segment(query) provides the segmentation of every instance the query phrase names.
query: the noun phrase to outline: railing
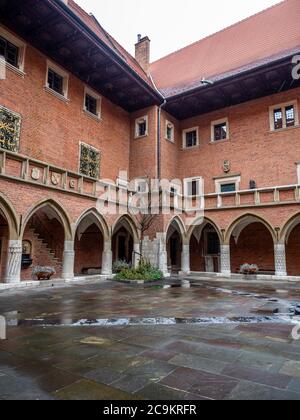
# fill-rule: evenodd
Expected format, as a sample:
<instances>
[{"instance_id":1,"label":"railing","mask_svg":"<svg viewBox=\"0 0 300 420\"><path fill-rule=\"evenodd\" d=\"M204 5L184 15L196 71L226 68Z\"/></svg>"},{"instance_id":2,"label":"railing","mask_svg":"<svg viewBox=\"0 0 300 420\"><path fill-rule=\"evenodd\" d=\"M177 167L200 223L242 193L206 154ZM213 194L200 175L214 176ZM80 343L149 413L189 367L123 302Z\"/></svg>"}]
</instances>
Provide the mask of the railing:
<instances>
[{"instance_id":1,"label":"railing","mask_svg":"<svg viewBox=\"0 0 300 420\"><path fill-rule=\"evenodd\" d=\"M132 196L132 193L103 181L84 176L76 172L69 171L23 155L3 150L0 150L0 177L8 179L16 180L70 193L98 199L100 194L108 190L115 192L107 201L122 206L127 207L128 203L128 196ZM179 194L171 194L166 203L163 200L164 194L160 193L160 197L158 201L160 207L169 207L177 211L190 211L226 209L244 207L253 207L279 205L295 203L300 203L300 185L299 184L288 185L255 189L251 190L242 190L235 192L205 194L207 195L190 198L187 207L184 198ZM106 204L106 199L102 199Z\"/></svg>"}]
</instances>

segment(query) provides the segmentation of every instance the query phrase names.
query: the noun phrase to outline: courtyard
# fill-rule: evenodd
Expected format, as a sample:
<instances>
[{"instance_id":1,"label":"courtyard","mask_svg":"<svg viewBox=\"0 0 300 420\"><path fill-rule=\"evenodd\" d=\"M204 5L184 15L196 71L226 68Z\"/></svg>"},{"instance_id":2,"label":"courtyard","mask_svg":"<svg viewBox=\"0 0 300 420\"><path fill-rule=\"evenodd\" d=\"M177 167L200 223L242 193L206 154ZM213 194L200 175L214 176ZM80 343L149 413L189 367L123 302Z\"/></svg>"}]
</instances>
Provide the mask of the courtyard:
<instances>
[{"instance_id":1,"label":"courtyard","mask_svg":"<svg viewBox=\"0 0 300 420\"><path fill-rule=\"evenodd\" d=\"M300 290L296 283L231 283L206 279L184 281L175 278L161 284L134 286L109 281L72 284L68 286L10 291L3 291L0 295L0 311L7 321L7 340L0 340L0 399L44 399L148 400L218 400L243 399L300 400L300 340L293 340L291 335L295 320L291 315L295 306L300 300Z\"/></svg>"}]
</instances>

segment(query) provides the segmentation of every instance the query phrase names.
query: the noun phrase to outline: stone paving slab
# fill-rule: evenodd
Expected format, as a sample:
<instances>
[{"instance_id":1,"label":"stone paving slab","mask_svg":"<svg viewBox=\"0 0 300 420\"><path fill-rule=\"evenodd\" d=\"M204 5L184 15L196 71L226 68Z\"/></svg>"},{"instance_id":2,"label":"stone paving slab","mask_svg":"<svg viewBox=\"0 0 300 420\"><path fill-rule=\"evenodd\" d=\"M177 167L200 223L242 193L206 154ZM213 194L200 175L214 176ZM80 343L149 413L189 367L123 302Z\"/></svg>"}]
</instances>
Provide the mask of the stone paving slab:
<instances>
[{"instance_id":1,"label":"stone paving slab","mask_svg":"<svg viewBox=\"0 0 300 420\"><path fill-rule=\"evenodd\" d=\"M0 342L0 399L79 399L114 400L118 399L195 400L209 399L240 400L300 400L300 341L293 341L291 335L292 326L288 323L226 324L193 325L189 324L94 327L87 325L75 327L60 325L60 320L121 318L174 317L184 318L206 316L215 317L223 314L238 317L247 317L264 310L269 304L265 301L281 299L283 295L287 306L300 298L300 291L295 287L280 285L281 293L273 285L217 284L207 282L189 289L162 289L155 287L134 287L107 282L56 289L20 291L0 294L0 314L5 313L10 323L7 333L8 340ZM42 318L53 322L53 326L44 328L29 321ZM255 296L240 296L240 292L254 294Z\"/></svg>"}]
</instances>

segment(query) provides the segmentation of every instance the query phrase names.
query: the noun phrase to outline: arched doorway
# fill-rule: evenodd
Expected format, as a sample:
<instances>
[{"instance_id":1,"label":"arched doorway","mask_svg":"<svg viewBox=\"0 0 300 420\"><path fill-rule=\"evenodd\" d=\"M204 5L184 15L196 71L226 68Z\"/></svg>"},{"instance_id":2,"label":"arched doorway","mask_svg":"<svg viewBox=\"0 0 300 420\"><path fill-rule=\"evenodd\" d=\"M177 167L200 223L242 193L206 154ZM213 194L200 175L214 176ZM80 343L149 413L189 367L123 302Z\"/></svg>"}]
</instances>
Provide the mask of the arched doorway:
<instances>
[{"instance_id":1,"label":"arched doorway","mask_svg":"<svg viewBox=\"0 0 300 420\"><path fill-rule=\"evenodd\" d=\"M22 238L23 242L23 251L21 277L22 280L29 280L34 279L32 272L32 267L41 266L53 267L56 273L54 278L60 278L62 275L64 247L66 236L66 230L68 230L70 240L70 230L68 220L62 209L55 203L55 202L47 201L33 208L25 219Z\"/></svg>"},{"instance_id":2,"label":"arched doorway","mask_svg":"<svg viewBox=\"0 0 300 420\"><path fill-rule=\"evenodd\" d=\"M283 230L283 239L286 245L286 256L287 274L290 276L300 276L300 215L297 215L288 222Z\"/></svg>"},{"instance_id":3,"label":"arched doorway","mask_svg":"<svg viewBox=\"0 0 300 420\"><path fill-rule=\"evenodd\" d=\"M4 282L6 272L7 254L9 238L9 226L5 216L0 209L0 270L1 280L0 282Z\"/></svg>"},{"instance_id":4,"label":"arched doorway","mask_svg":"<svg viewBox=\"0 0 300 420\"><path fill-rule=\"evenodd\" d=\"M268 224L268 223L257 217L249 215L242 218L234 224L231 229L230 242L231 266L232 273L239 273L241 265L246 264L255 264L258 266L260 274L273 275L275 274L274 242L275 234L272 234L272 229Z\"/></svg>"},{"instance_id":5,"label":"arched doorway","mask_svg":"<svg viewBox=\"0 0 300 420\"><path fill-rule=\"evenodd\" d=\"M215 227L212 223L208 221L204 221L200 226L196 226L193 230L190 240L190 261L191 271L201 272L214 273L220 272L220 235Z\"/></svg>"},{"instance_id":6,"label":"arched doorway","mask_svg":"<svg viewBox=\"0 0 300 420\"><path fill-rule=\"evenodd\" d=\"M75 276L85 275L97 275L102 273L102 259L104 247L104 240L103 229L100 221L96 214L91 212L83 216L77 225L74 247L75 249L75 257L74 272Z\"/></svg>"},{"instance_id":7,"label":"arched doorway","mask_svg":"<svg viewBox=\"0 0 300 420\"><path fill-rule=\"evenodd\" d=\"M182 245L183 247L182 235L179 224L175 218L168 227L167 234L167 260L168 272L176 274L182 270Z\"/></svg>"},{"instance_id":8,"label":"arched doorway","mask_svg":"<svg viewBox=\"0 0 300 420\"><path fill-rule=\"evenodd\" d=\"M113 260L114 262L118 260L124 261L132 265L135 259L134 254L134 244L138 242L138 238L136 230L134 225L132 221L125 216L118 220L113 230L112 244Z\"/></svg>"}]
</instances>

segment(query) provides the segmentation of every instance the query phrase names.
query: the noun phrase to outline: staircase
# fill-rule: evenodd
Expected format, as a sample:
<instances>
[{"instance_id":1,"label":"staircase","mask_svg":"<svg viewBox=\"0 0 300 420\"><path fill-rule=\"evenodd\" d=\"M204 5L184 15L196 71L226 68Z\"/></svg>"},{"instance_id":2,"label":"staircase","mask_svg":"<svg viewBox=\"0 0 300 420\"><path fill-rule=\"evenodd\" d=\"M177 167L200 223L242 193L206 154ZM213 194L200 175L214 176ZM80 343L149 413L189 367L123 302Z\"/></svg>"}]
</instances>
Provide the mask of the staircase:
<instances>
[{"instance_id":1,"label":"staircase","mask_svg":"<svg viewBox=\"0 0 300 420\"><path fill-rule=\"evenodd\" d=\"M62 271L61 246L60 248L57 242L57 238L48 230L45 223L44 223L39 216L35 215L32 218L29 230L34 239L35 247L35 253L38 261L42 262L42 265L46 265L54 267L57 275L60 275Z\"/></svg>"}]
</instances>

